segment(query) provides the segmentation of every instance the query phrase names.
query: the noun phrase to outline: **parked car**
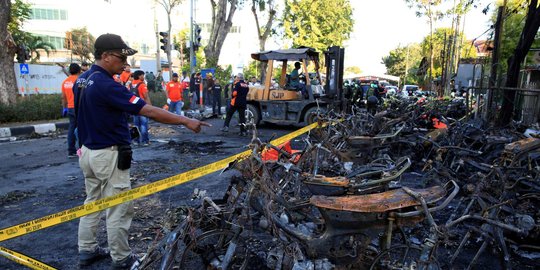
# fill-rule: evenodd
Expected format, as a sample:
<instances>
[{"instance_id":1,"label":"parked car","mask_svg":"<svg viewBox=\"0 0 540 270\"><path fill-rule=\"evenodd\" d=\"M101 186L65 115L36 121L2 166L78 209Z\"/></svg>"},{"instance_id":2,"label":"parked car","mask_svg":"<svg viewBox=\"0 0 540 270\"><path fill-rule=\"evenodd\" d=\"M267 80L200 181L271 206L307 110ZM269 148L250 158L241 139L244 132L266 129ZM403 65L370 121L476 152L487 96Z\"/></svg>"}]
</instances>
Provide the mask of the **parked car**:
<instances>
[{"instance_id":1,"label":"parked car","mask_svg":"<svg viewBox=\"0 0 540 270\"><path fill-rule=\"evenodd\" d=\"M416 91L419 90L419 86L415 85L404 85L402 89L402 95L406 97L409 96L413 96Z\"/></svg>"}]
</instances>

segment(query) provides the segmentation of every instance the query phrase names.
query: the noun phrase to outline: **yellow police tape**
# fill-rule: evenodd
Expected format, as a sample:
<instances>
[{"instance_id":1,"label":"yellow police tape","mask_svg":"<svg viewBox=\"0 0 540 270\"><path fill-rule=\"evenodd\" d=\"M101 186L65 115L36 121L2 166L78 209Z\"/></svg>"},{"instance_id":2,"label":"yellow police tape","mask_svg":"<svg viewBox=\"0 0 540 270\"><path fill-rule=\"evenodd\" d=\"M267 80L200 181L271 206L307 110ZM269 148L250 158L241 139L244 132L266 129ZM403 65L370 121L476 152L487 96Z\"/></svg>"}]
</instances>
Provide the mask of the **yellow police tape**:
<instances>
[{"instance_id":1,"label":"yellow police tape","mask_svg":"<svg viewBox=\"0 0 540 270\"><path fill-rule=\"evenodd\" d=\"M0 242L37 231L46 228L70 221L114 206L159 192L167 189L190 181L208 174L218 171L227 167L229 163L249 155L250 151L248 150L240 153L201 167L130 190L110 197L103 198L99 200L36 219L0 230ZM271 144L278 146L316 127L319 123L314 123L290 133L272 141ZM38 264L44 264L26 257ZM44 268L35 268L39 270ZM0 253L1 256L5 253Z\"/></svg>"},{"instance_id":2,"label":"yellow police tape","mask_svg":"<svg viewBox=\"0 0 540 270\"><path fill-rule=\"evenodd\" d=\"M55 268L31 258L24 255L8 249L0 246L0 255L1 255L17 263L28 267L34 269L55 270Z\"/></svg>"}]
</instances>

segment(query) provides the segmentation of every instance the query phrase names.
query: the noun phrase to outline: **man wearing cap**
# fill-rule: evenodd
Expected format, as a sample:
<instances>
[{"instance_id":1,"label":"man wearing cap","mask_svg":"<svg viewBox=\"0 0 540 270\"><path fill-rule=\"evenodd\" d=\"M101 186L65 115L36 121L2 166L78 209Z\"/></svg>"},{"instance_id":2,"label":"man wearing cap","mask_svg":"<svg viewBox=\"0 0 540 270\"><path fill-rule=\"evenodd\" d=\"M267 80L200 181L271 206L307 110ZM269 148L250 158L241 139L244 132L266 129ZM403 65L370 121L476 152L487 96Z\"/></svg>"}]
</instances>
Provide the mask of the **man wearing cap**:
<instances>
[{"instance_id":1,"label":"man wearing cap","mask_svg":"<svg viewBox=\"0 0 540 270\"><path fill-rule=\"evenodd\" d=\"M165 91L167 99L167 103L169 104L169 111L175 113L179 115L183 115L182 109L184 104L182 94L182 87L180 82L178 81L179 77L177 73L173 73L172 80L166 84L166 91Z\"/></svg>"},{"instance_id":2,"label":"man wearing cap","mask_svg":"<svg viewBox=\"0 0 540 270\"><path fill-rule=\"evenodd\" d=\"M85 204L107 197L112 196L131 189L129 170L131 163L130 134L128 126L128 114L145 116L166 124L173 124L184 125L196 133L200 131L202 126L209 126L209 124L193 119L173 114L162 109L148 104L142 99L134 95L123 86L115 82L111 76L122 72L127 63L127 57L137 52L126 45L119 35L105 34L97 38L94 45L96 62L89 71L79 76L74 86L76 114L81 155L79 161L85 180L86 197ZM129 229L133 215L133 209L131 201L106 209L106 216L107 237L113 269L129 269L138 259L132 254L128 243ZM96 236L100 219L98 212L80 218L78 237L79 257L79 264L83 266L88 265L109 255L109 251L98 246Z\"/></svg>"},{"instance_id":3,"label":"man wearing cap","mask_svg":"<svg viewBox=\"0 0 540 270\"><path fill-rule=\"evenodd\" d=\"M247 134L245 130L245 112L247 104L247 95L249 91L249 85L244 81L244 77L242 73L238 73L237 78L238 82L234 86L230 103L230 107L227 111L226 117L223 128L221 130L224 132L228 132L230 122L232 117L236 111L238 111L239 117L240 132L240 136L246 136Z\"/></svg>"},{"instance_id":4,"label":"man wearing cap","mask_svg":"<svg viewBox=\"0 0 540 270\"><path fill-rule=\"evenodd\" d=\"M75 133L74 135L75 125L75 110L74 101L73 86L78 77L81 72L81 68L77 63L72 63L69 67L69 72L70 76L63 81L62 86L62 101L63 111L62 116L69 116L69 125L67 138L68 150L68 158L76 158Z\"/></svg>"}]
</instances>

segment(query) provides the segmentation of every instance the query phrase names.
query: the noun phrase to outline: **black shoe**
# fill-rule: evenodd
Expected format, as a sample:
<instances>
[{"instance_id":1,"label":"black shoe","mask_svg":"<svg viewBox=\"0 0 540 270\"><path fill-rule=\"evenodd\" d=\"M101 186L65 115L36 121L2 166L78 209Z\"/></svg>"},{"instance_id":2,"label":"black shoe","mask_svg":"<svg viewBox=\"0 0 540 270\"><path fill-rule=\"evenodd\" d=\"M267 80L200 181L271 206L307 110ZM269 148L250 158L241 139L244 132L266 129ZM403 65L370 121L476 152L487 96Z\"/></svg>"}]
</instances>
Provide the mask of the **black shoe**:
<instances>
[{"instance_id":1,"label":"black shoe","mask_svg":"<svg viewBox=\"0 0 540 270\"><path fill-rule=\"evenodd\" d=\"M69 154L68 155L68 159L77 158L78 158L78 155L75 153L71 153Z\"/></svg>"},{"instance_id":2,"label":"black shoe","mask_svg":"<svg viewBox=\"0 0 540 270\"><path fill-rule=\"evenodd\" d=\"M79 254L79 265L82 266L87 266L97 261L109 256L110 252L108 249L104 248L98 246L94 252L80 251Z\"/></svg>"},{"instance_id":3,"label":"black shoe","mask_svg":"<svg viewBox=\"0 0 540 270\"><path fill-rule=\"evenodd\" d=\"M228 132L229 130L229 128L225 126L226 127L224 127L220 130L223 132Z\"/></svg>"},{"instance_id":4,"label":"black shoe","mask_svg":"<svg viewBox=\"0 0 540 270\"><path fill-rule=\"evenodd\" d=\"M239 135L243 137L246 137L247 136L247 132L243 131L242 132L241 131Z\"/></svg>"},{"instance_id":5,"label":"black shoe","mask_svg":"<svg viewBox=\"0 0 540 270\"><path fill-rule=\"evenodd\" d=\"M111 269L115 270L126 269L138 269L136 268L140 265L140 261L135 255L131 254L129 256L122 260L117 262L113 260L112 264L111 265Z\"/></svg>"}]
</instances>

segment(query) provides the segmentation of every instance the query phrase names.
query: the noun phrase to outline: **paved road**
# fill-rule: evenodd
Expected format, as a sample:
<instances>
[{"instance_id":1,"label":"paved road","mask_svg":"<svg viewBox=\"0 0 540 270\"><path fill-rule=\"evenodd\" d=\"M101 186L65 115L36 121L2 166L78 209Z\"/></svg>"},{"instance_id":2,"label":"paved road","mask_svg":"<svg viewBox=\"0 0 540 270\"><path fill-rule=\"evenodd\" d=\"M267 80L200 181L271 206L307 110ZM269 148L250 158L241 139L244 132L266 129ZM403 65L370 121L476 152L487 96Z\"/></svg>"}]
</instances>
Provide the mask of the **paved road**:
<instances>
[{"instance_id":1,"label":"paved road","mask_svg":"<svg viewBox=\"0 0 540 270\"><path fill-rule=\"evenodd\" d=\"M47 137L0 143L0 213L0 228L4 228L83 204L85 196L84 191L84 180L76 159L67 159L66 140L65 135L54 137ZM245 150L250 138L237 136L238 128L233 128L227 133L220 132L223 120L210 118L211 128L206 128L199 134L195 134L187 129L155 123L150 123L151 145L147 147L135 147L134 152L134 164L132 168L132 183L134 187L156 181L212 162ZM144 253L151 242L165 215L165 210L183 204L190 204L191 191L195 188L208 190L211 197L222 197L230 177L234 172L228 172L222 175L215 173L177 187L135 201L136 212L130 235L130 243L135 253L140 254ZM77 269L77 236L78 219L0 243L0 245L34 258L59 269ZM296 130L299 127L283 127L271 125L258 128L261 139L268 140ZM19 269L24 268L0 256L0 269ZM107 259L87 269L106 269L111 260ZM101 242L106 241L103 222L98 236ZM235 124L234 119L231 126Z\"/></svg>"}]
</instances>

